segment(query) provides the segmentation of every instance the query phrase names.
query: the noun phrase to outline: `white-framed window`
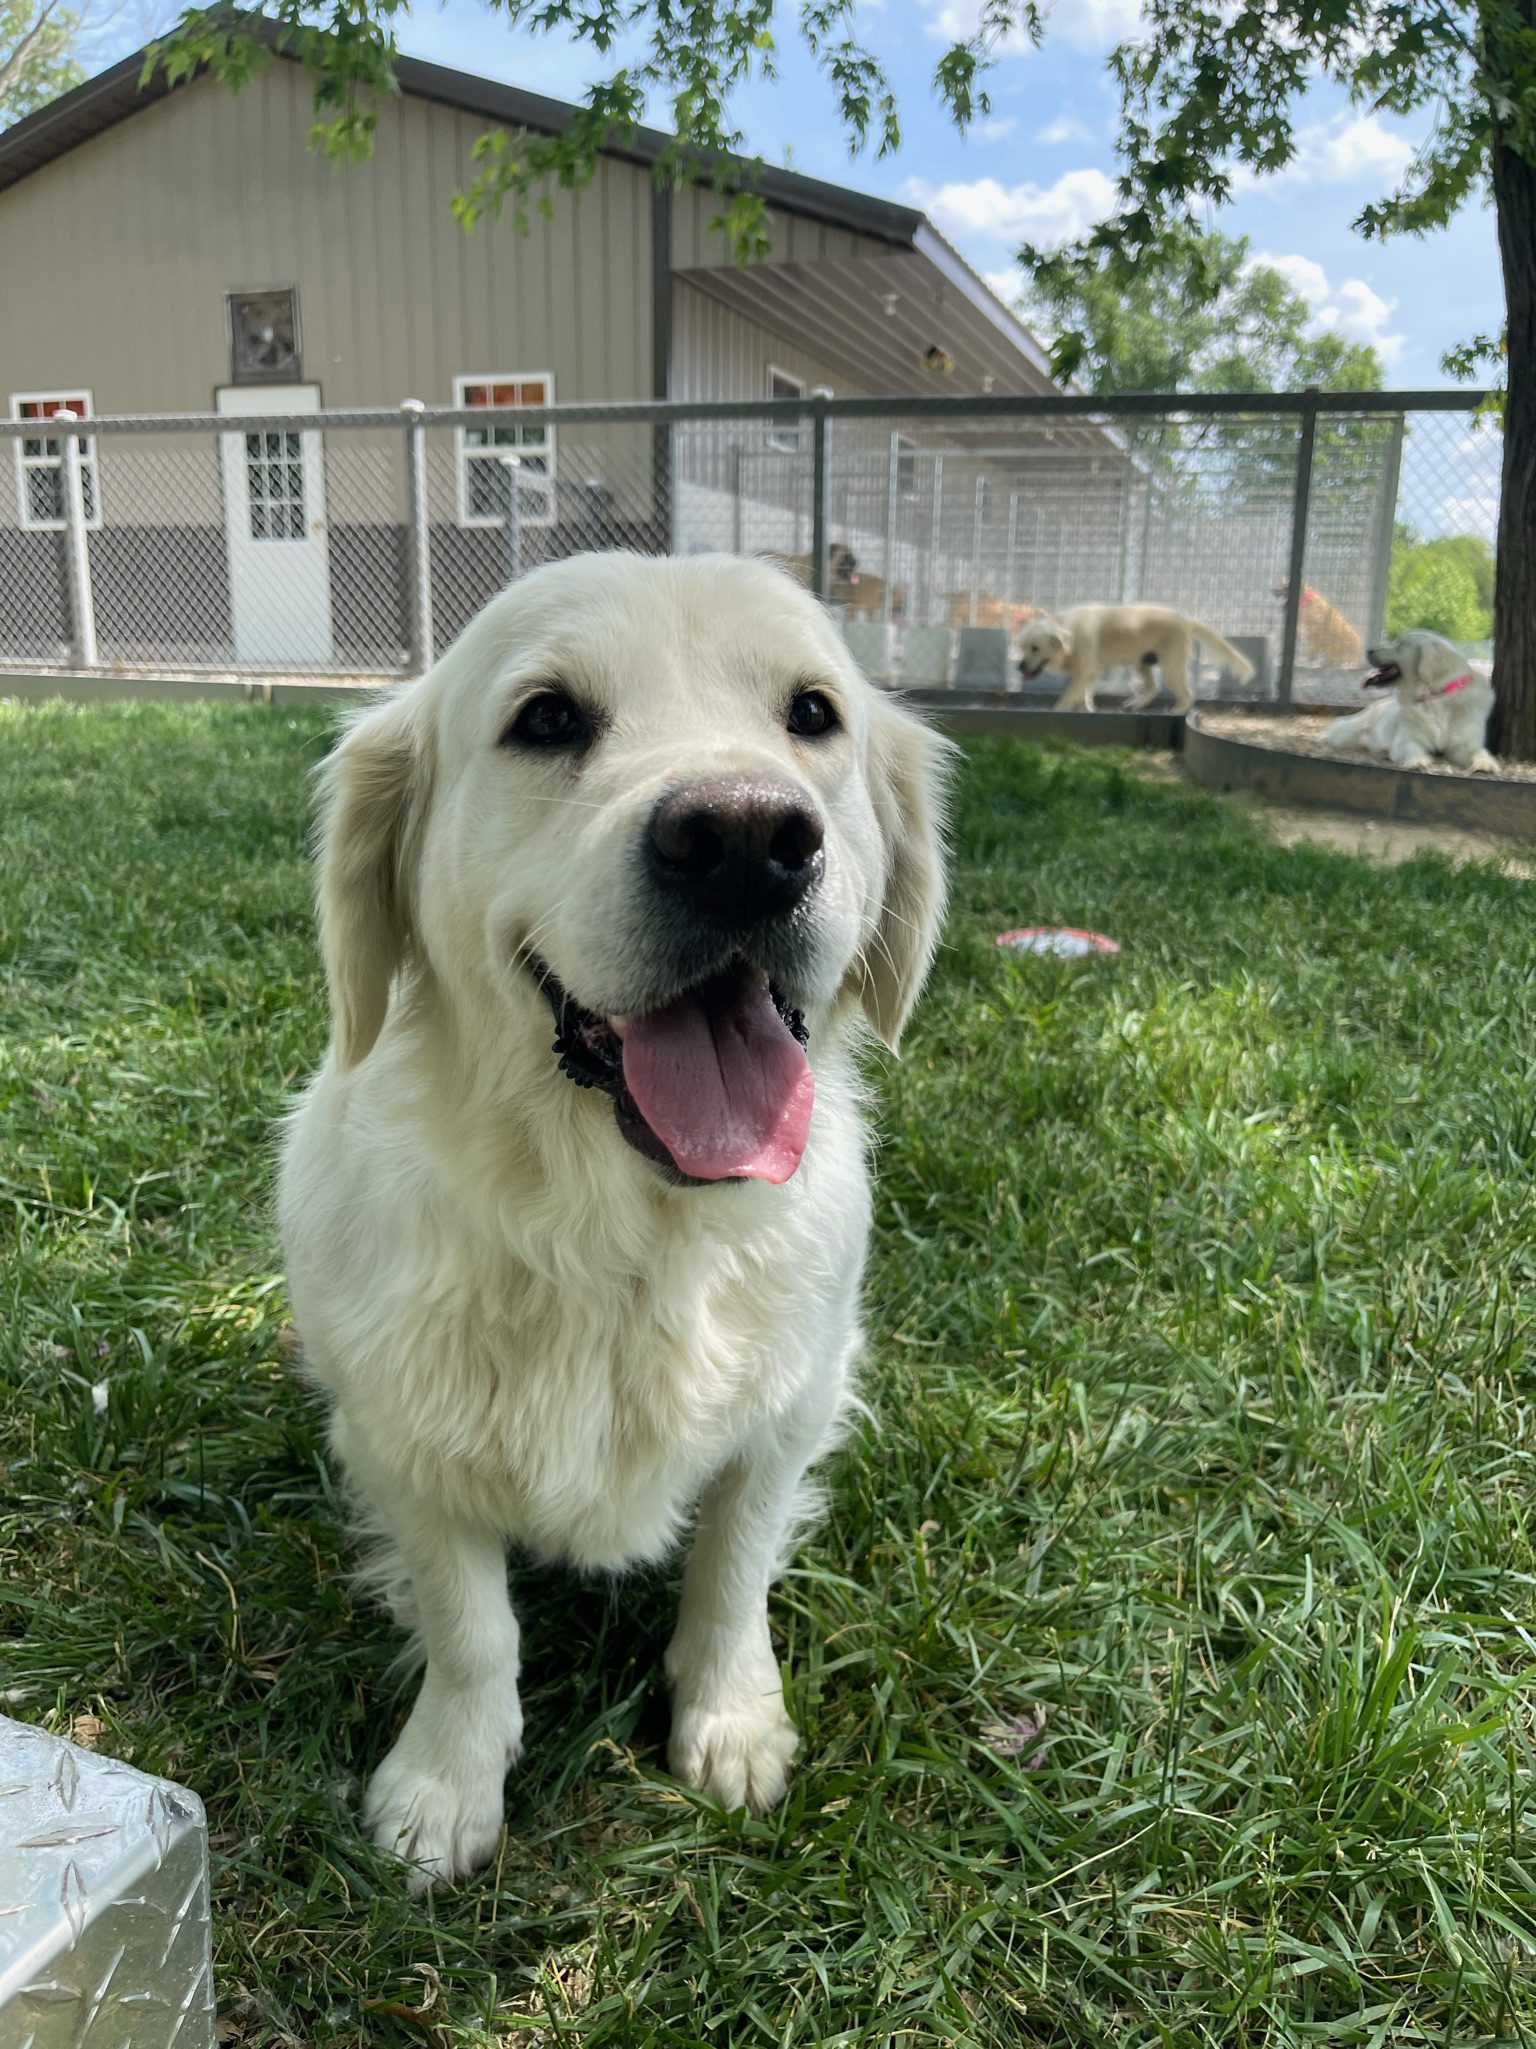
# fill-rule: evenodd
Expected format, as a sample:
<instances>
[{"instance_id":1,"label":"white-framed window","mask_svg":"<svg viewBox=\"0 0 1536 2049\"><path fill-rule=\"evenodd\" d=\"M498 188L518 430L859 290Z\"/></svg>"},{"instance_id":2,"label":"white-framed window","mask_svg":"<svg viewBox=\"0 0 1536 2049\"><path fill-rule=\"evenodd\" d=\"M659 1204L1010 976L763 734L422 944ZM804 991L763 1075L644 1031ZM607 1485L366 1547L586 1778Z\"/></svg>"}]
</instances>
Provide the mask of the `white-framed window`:
<instances>
[{"instance_id":1,"label":"white-framed window","mask_svg":"<svg viewBox=\"0 0 1536 2049\"><path fill-rule=\"evenodd\" d=\"M43 431L43 424L66 409L83 418L93 414L91 391L77 388L67 391L11 393L11 419L39 423L39 433L15 438L20 519L22 527L35 530L61 530L64 526L63 437ZM102 523L97 464L93 446L80 439L82 494L87 527L98 530Z\"/></svg>"},{"instance_id":2,"label":"white-framed window","mask_svg":"<svg viewBox=\"0 0 1536 2049\"><path fill-rule=\"evenodd\" d=\"M458 429L458 508L460 524L467 527L499 527L507 524L513 476L517 476L519 520L524 525L550 525L555 519L556 431L545 424L523 425L507 415L515 409L549 406L556 400L552 372L459 376L454 379L454 403L459 408L495 407L500 417L484 426L469 426ZM507 460L517 457L515 472Z\"/></svg>"},{"instance_id":3,"label":"white-framed window","mask_svg":"<svg viewBox=\"0 0 1536 2049\"><path fill-rule=\"evenodd\" d=\"M777 366L770 364L767 371L768 385L767 395L771 400L804 399L806 395L805 381ZM767 445L773 449L792 454L800 452L802 441L801 427L797 424L773 422L768 426Z\"/></svg>"}]
</instances>

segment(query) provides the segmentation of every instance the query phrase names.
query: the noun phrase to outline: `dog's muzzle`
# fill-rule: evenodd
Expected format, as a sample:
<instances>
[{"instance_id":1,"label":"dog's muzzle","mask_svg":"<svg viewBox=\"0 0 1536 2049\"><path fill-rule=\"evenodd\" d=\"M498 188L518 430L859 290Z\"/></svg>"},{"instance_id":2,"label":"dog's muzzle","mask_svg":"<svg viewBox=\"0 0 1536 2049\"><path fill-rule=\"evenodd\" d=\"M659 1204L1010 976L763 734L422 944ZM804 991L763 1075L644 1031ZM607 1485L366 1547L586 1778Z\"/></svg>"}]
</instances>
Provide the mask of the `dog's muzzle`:
<instances>
[{"instance_id":1,"label":"dog's muzzle","mask_svg":"<svg viewBox=\"0 0 1536 2049\"><path fill-rule=\"evenodd\" d=\"M650 878L663 897L691 920L740 934L794 912L819 884L825 867L823 822L807 794L786 779L759 775L697 778L674 783L661 797L651 815L645 851Z\"/></svg>"},{"instance_id":2,"label":"dog's muzzle","mask_svg":"<svg viewBox=\"0 0 1536 2049\"><path fill-rule=\"evenodd\" d=\"M808 1136L814 1092L805 1020L794 999L803 992L816 941L808 910L827 868L823 817L807 790L771 772L683 778L665 788L644 824L635 855L644 877L637 901L645 965L628 1007L602 1014L582 1006L544 961L529 962L556 1017L558 1065L571 1082L612 1096L618 1128L628 1143L686 1185L750 1178L782 1183L797 1170Z\"/></svg>"}]
</instances>

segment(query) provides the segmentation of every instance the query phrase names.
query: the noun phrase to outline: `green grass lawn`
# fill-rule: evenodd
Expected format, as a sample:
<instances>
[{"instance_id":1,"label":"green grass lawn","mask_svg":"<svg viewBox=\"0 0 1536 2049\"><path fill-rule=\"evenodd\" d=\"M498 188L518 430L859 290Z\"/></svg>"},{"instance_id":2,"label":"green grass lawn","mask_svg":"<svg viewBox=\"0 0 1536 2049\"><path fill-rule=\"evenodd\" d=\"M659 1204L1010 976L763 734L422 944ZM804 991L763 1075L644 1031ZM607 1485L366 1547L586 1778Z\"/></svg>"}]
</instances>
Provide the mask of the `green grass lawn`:
<instances>
[{"instance_id":1,"label":"green grass lawn","mask_svg":"<svg viewBox=\"0 0 1536 2049\"><path fill-rule=\"evenodd\" d=\"M931 993L884 1090L868 1392L875 1414L832 1467L829 1510L772 1606L806 1749L789 1803L762 1823L714 1812L666 1778L660 1663L673 1595L667 1574L609 1585L521 1574L529 1745L494 1873L425 1904L357 1837L356 1796L407 1702L390 1627L349 1595L347 1539L315 1409L286 1374L283 1295L268 1217L272 1116L325 1037L303 849L321 723L242 708L0 709L0 1186L9 1241L0 1287L0 1677L11 1711L62 1728L93 1712L105 1749L196 1787L211 1815L220 1997L236 2044L465 2045L1458 2044L1536 2040L1536 1365L1536 922L1531 884L1428 857L1388 873L1318 849L1281 850L1207 796L1143 783L1117 761L988 742L973 749L959 796L955 908ZM1008 924L1084 922L1125 942L1112 961L1018 960L991 944ZM1010 1723L1044 1712L1045 1751L1008 1755Z\"/></svg>"}]
</instances>

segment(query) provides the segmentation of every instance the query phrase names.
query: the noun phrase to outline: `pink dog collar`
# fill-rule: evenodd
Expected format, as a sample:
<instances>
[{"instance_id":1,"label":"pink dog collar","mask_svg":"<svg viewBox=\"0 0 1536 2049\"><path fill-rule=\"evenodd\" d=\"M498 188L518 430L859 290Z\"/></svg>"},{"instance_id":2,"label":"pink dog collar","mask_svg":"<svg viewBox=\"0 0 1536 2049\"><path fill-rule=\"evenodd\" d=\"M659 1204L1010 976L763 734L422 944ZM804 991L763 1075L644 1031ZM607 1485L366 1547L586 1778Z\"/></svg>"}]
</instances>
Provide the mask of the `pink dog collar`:
<instances>
[{"instance_id":1,"label":"pink dog collar","mask_svg":"<svg viewBox=\"0 0 1536 2049\"><path fill-rule=\"evenodd\" d=\"M1448 695L1470 686L1474 680L1469 672L1453 679L1432 695L1441 696Z\"/></svg>"}]
</instances>

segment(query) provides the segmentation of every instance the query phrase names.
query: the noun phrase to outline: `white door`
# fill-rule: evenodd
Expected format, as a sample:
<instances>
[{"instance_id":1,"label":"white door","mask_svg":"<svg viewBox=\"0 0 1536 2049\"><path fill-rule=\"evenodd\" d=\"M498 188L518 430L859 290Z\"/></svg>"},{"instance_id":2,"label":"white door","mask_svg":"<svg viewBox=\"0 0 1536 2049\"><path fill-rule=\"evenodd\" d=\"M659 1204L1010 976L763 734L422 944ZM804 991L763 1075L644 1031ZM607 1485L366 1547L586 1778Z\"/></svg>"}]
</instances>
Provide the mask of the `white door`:
<instances>
[{"instance_id":1,"label":"white door","mask_svg":"<svg viewBox=\"0 0 1536 2049\"><path fill-rule=\"evenodd\" d=\"M275 429L220 435L235 662L243 666L290 669L333 664L330 577L321 432ZM317 385L227 387L218 392L218 410L225 415L280 416L318 411L320 394Z\"/></svg>"}]
</instances>

